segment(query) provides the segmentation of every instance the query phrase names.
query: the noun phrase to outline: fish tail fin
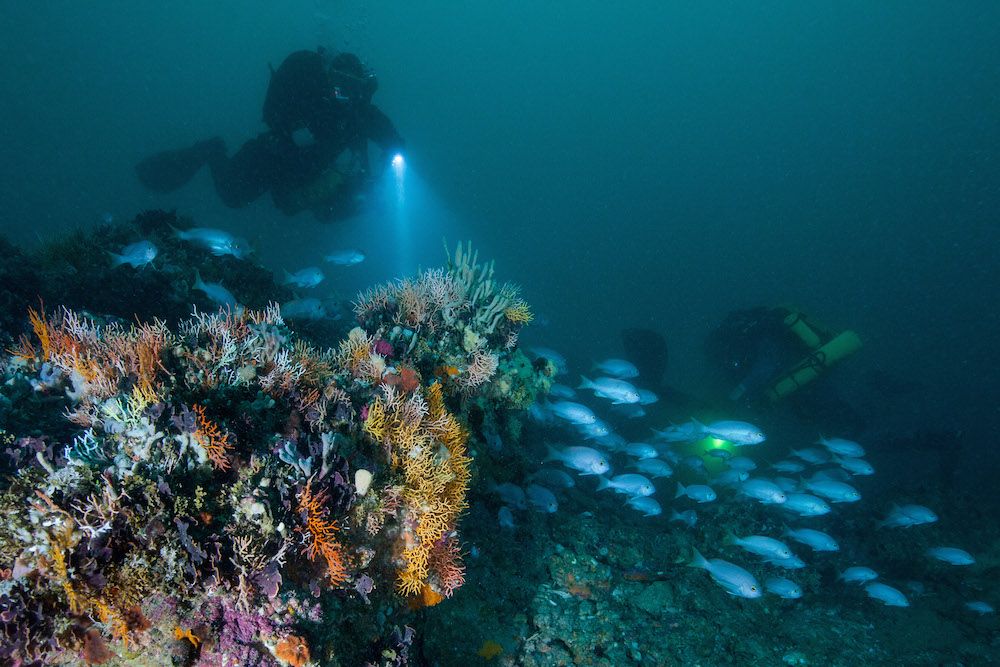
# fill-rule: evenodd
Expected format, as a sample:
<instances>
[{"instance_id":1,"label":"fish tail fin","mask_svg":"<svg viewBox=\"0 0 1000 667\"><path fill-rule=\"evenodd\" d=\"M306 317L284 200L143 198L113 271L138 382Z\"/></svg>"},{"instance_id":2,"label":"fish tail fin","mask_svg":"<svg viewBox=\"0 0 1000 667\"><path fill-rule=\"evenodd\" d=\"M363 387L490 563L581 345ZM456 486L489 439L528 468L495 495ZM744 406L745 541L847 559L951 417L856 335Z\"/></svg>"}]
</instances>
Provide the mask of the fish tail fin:
<instances>
[{"instance_id":1,"label":"fish tail fin","mask_svg":"<svg viewBox=\"0 0 1000 667\"><path fill-rule=\"evenodd\" d=\"M725 535L723 539L723 545L729 546L736 545L739 539L732 530L727 529Z\"/></svg>"},{"instance_id":2,"label":"fish tail fin","mask_svg":"<svg viewBox=\"0 0 1000 667\"><path fill-rule=\"evenodd\" d=\"M677 489L674 497L677 498L682 497L685 493L686 489L682 483L678 481L677 484Z\"/></svg>"},{"instance_id":3,"label":"fish tail fin","mask_svg":"<svg viewBox=\"0 0 1000 667\"><path fill-rule=\"evenodd\" d=\"M556 461L562 461L561 453L551 445L548 444L546 445L547 451L546 457L543 460L543 462Z\"/></svg>"},{"instance_id":4,"label":"fish tail fin","mask_svg":"<svg viewBox=\"0 0 1000 667\"><path fill-rule=\"evenodd\" d=\"M709 563L700 552L696 548L692 547L692 557L688 564L691 567L702 569L709 569Z\"/></svg>"},{"instance_id":5,"label":"fish tail fin","mask_svg":"<svg viewBox=\"0 0 1000 667\"><path fill-rule=\"evenodd\" d=\"M111 267L113 268L117 267L126 262L126 260L124 256L110 251L106 251L111 260Z\"/></svg>"},{"instance_id":6,"label":"fish tail fin","mask_svg":"<svg viewBox=\"0 0 1000 667\"><path fill-rule=\"evenodd\" d=\"M594 389L594 383L589 379L585 376L581 375L580 385L576 388L581 389Z\"/></svg>"},{"instance_id":7,"label":"fish tail fin","mask_svg":"<svg viewBox=\"0 0 1000 667\"><path fill-rule=\"evenodd\" d=\"M820 432L819 437L819 439L813 444L825 445L827 441L826 437L821 433Z\"/></svg>"},{"instance_id":8,"label":"fish tail fin","mask_svg":"<svg viewBox=\"0 0 1000 667\"><path fill-rule=\"evenodd\" d=\"M200 274L200 271L196 268L194 272L195 281L192 289L200 290L204 290L205 284Z\"/></svg>"},{"instance_id":9,"label":"fish tail fin","mask_svg":"<svg viewBox=\"0 0 1000 667\"><path fill-rule=\"evenodd\" d=\"M168 225L172 231L175 237L181 240L185 240L188 238L188 234L183 230L179 229L171 224L168 223Z\"/></svg>"},{"instance_id":10,"label":"fish tail fin","mask_svg":"<svg viewBox=\"0 0 1000 667\"><path fill-rule=\"evenodd\" d=\"M288 284L293 283L294 279L291 273L284 269L283 270L283 284Z\"/></svg>"},{"instance_id":11,"label":"fish tail fin","mask_svg":"<svg viewBox=\"0 0 1000 667\"><path fill-rule=\"evenodd\" d=\"M694 426L697 433L704 434L706 431L706 426L696 418L692 417L690 421Z\"/></svg>"},{"instance_id":12,"label":"fish tail fin","mask_svg":"<svg viewBox=\"0 0 1000 667\"><path fill-rule=\"evenodd\" d=\"M611 481L606 477L601 474L598 478L598 482L596 490L599 491L611 488Z\"/></svg>"}]
</instances>

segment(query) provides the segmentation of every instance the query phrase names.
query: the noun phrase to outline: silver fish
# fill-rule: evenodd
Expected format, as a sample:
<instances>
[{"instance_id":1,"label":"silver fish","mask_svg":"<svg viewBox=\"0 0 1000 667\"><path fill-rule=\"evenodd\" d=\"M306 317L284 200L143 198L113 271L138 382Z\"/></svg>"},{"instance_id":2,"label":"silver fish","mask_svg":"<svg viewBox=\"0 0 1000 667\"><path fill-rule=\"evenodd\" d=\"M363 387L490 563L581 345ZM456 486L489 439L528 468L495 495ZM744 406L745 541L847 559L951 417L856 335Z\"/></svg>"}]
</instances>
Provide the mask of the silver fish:
<instances>
[{"instance_id":1,"label":"silver fish","mask_svg":"<svg viewBox=\"0 0 1000 667\"><path fill-rule=\"evenodd\" d=\"M744 456L736 456L729 459L727 463L729 469L749 472L757 469L757 465L751 458Z\"/></svg>"},{"instance_id":2,"label":"silver fish","mask_svg":"<svg viewBox=\"0 0 1000 667\"><path fill-rule=\"evenodd\" d=\"M559 461L564 465L585 475L593 474L601 475L607 472L610 468L607 458L597 450L587 447L575 446L567 447L560 451L548 445L548 455L544 461Z\"/></svg>"},{"instance_id":3,"label":"silver fish","mask_svg":"<svg viewBox=\"0 0 1000 667\"><path fill-rule=\"evenodd\" d=\"M638 389L639 399L639 403L644 406L656 403L659 399L659 396L655 393L649 390L643 389Z\"/></svg>"},{"instance_id":4,"label":"silver fish","mask_svg":"<svg viewBox=\"0 0 1000 667\"><path fill-rule=\"evenodd\" d=\"M766 436L760 428L747 422L731 420L724 420L712 422L708 424L702 424L696 420L692 420L699 428L702 434L710 436L730 442L737 446L757 445L766 441Z\"/></svg>"},{"instance_id":5,"label":"silver fish","mask_svg":"<svg viewBox=\"0 0 1000 667\"><path fill-rule=\"evenodd\" d=\"M970 601L965 603L965 608L981 615L991 614L995 613L995 607L984 601Z\"/></svg>"},{"instance_id":6,"label":"silver fish","mask_svg":"<svg viewBox=\"0 0 1000 667\"><path fill-rule=\"evenodd\" d=\"M865 451L861 445L854 441L841 438L826 438L821 436L816 444L820 444L833 454L855 458L859 458L865 456Z\"/></svg>"},{"instance_id":7,"label":"silver fish","mask_svg":"<svg viewBox=\"0 0 1000 667\"><path fill-rule=\"evenodd\" d=\"M615 404L635 404L639 402L639 392L632 384L620 379L608 377L600 377L595 380L591 380L581 375L581 382L578 389L592 390L596 396L610 400Z\"/></svg>"},{"instance_id":8,"label":"silver fish","mask_svg":"<svg viewBox=\"0 0 1000 667\"><path fill-rule=\"evenodd\" d=\"M801 449L791 449L791 455L799 458L807 463L815 465L821 465L830 461L830 456L826 451L816 448L805 448Z\"/></svg>"},{"instance_id":9,"label":"silver fish","mask_svg":"<svg viewBox=\"0 0 1000 667\"><path fill-rule=\"evenodd\" d=\"M721 472L712 479L713 483L723 486L735 486L740 484L749 479L749 473L745 471L730 469Z\"/></svg>"},{"instance_id":10,"label":"silver fish","mask_svg":"<svg viewBox=\"0 0 1000 667\"><path fill-rule=\"evenodd\" d=\"M574 424L593 424L597 419L593 412L587 407L579 403L568 401L558 401L551 404L549 408L552 414L559 418Z\"/></svg>"},{"instance_id":11,"label":"silver fish","mask_svg":"<svg viewBox=\"0 0 1000 667\"><path fill-rule=\"evenodd\" d=\"M787 477L777 476L770 479L780 488L787 494L797 493L799 490L799 483L795 480Z\"/></svg>"},{"instance_id":12,"label":"silver fish","mask_svg":"<svg viewBox=\"0 0 1000 667\"><path fill-rule=\"evenodd\" d=\"M504 503L518 509L525 509L527 505L525 492L520 486L507 482L496 485L492 490L501 500Z\"/></svg>"},{"instance_id":13,"label":"silver fish","mask_svg":"<svg viewBox=\"0 0 1000 667\"><path fill-rule=\"evenodd\" d=\"M882 602L887 606L908 607L909 603L904 594L897 589L882 583L877 582L866 584L865 590L869 597Z\"/></svg>"},{"instance_id":14,"label":"silver fish","mask_svg":"<svg viewBox=\"0 0 1000 667\"><path fill-rule=\"evenodd\" d=\"M294 275L285 270L283 284L288 285L294 285L301 288L311 288L316 286L324 281L325 276L321 270L317 267L307 267L295 272Z\"/></svg>"},{"instance_id":15,"label":"silver fish","mask_svg":"<svg viewBox=\"0 0 1000 667\"><path fill-rule=\"evenodd\" d=\"M134 243L128 245L123 248L120 254L113 253L109 253L112 259L111 263L113 268L126 263L134 268L140 268L145 266L151 264L158 254L158 249L156 245L151 242L145 240Z\"/></svg>"},{"instance_id":16,"label":"silver fish","mask_svg":"<svg viewBox=\"0 0 1000 667\"><path fill-rule=\"evenodd\" d=\"M537 484L530 484L525 491L526 496L529 503L534 509L547 513L555 513L558 509L558 503L553 493L548 489Z\"/></svg>"},{"instance_id":17,"label":"silver fish","mask_svg":"<svg viewBox=\"0 0 1000 667\"><path fill-rule=\"evenodd\" d=\"M706 570L710 575L712 579L731 595L752 599L762 597L760 587L753 575L739 566L721 559L715 559L707 560L694 548L693 557L689 566Z\"/></svg>"},{"instance_id":18,"label":"silver fish","mask_svg":"<svg viewBox=\"0 0 1000 667\"><path fill-rule=\"evenodd\" d=\"M662 514L662 508L658 502L651 497L643 496L632 496L626 502L627 505L643 513L644 516L656 516Z\"/></svg>"},{"instance_id":19,"label":"silver fish","mask_svg":"<svg viewBox=\"0 0 1000 667\"><path fill-rule=\"evenodd\" d=\"M765 479L750 479L741 484L739 488L741 494L754 499L763 504L784 504L787 500L787 495L775 484Z\"/></svg>"},{"instance_id":20,"label":"silver fish","mask_svg":"<svg viewBox=\"0 0 1000 667\"><path fill-rule=\"evenodd\" d=\"M806 567L805 561L793 554L792 556L782 559L777 558L765 559L765 562L784 569L801 569Z\"/></svg>"},{"instance_id":21,"label":"silver fish","mask_svg":"<svg viewBox=\"0 0 1000 667\"><path fill-rule=\"evenodd\" d=\"M564 471L556 468L541 468L531 476L530 480L542 483L550 487L559 488L571 488L575 486L575 480L568 474Z\"/></svg>"},{"instance_id":22,"label":"silver fish","mask_svg":"<svg viewBox=\"0 0 1000 667\"><path fill-rule=\"evenodd\" d=\"M594 421L589 423L573 423L573 425L581 436L589 440L600 440L606 438L612 433L612 429L605 421L595 417Z\"/></svg>"},{"instance_id":23,"label":"silver fish","mask_svg":"<svg viewBox=\"0 0 1000 667\"><path fill-rule=\"evenodd\" d=\"M834 457L834 461L845 470L853 475L860 476L874 475L875 471L872 465L863 459L848 457Z\"/></svg>"},{"instance_id":24,"label":"silver fish","mask_svg":"<svg viewBox=\"0 0 1000 667\"><path fill-rule=\"evenodd\" d=\"M693 420L680 425L672 424L664 430L660 430L652 429L656 439L666 442L688 442L700 439L702 435L699 427Z\"/></svg>"},{"instance_id":25,"label":"silver fish","mask_svg":"<svg viewBox=\"0 0 1000 667\"><path fill-rule=\"evenodd\" d=\"M682 483L678 482L675 498L685 496L699 503L705 503L714 501L717 497L716 492L710 487L706 485L695 484L685 487Z\"/></svg>"},{"instance_id":26,"label":"silver fish","mask_svg":"<svg viewBox=\"0 0 1000 667\"><path fill-rule=\"evenodd\" d=\"M673 470L667 462L657 458L651 458L647 459L641 459L630 464L630 467L635 469L641 473L648 475L653 479L672 476Z\"/></svg>"},{"instance_id":27,"label":"silver fish","mask_svg":"<svg viewBox=\"0 0 1000 667\"><path fill-rule=\"evenodd\" d=\"M930 557L952 565L961 566L965 566L974 564L975 560L973 556L963 549L952 547L930 547L926 553Z\"/></svg>"},{"instance_id":28,"label":"silver fish","mask_svg":"<svg viewBox=\"0 0 1000 667\"><path fill-rule=\"evenodd\" d=\"M707 471L704 460L699 456L695 455L691 455L681 459L680 464L694 472L702 475L706 475Z\"/></svg>"},{"instance_id":29,"label":"silver fish","mask_svg":"<svg viewBox=\"0 0 1000 667\"><path fill-rule=\"evenodd\" d=\"M770 466L775 471L788 474L793 474L801 472L805 469L804 465L795 461L787 460L782 460L775 463Z\"/></svg>"},{"instance_id":30,"label":"silver fish","mask_svg":"<svg viewBox=\"0 0 1000 667\"><path fill-rule=\"evenodd\" d=\"M281 305L280 310L282 317L288 319L317 320L325 318L327 314L325 308L320 300L312 297L293 300Z\"/></svg>"},{"instance_id":31,"label":"silver fish","mask_svg":"<svg viewBox=\"0 0 1000 667\"><path fill-rule=\"evenodd\" d=\"M658 453L657 449L652 445L647 443L635 442L631 443L628 443L621 451L628 455L636 457L641 460L653 459L657 457Z\"/></svg>"},{"instance_id":32,"label":"silver fish","mask_svg":"<svg viewBox=\"0 0 1000 667\"><path fill-rule=\"evenodd\" d=\"M802 597L802 590L796 583L786 578L780 577L770 577L765 580L765 589L769 592L785 599L798 599Z\"/></svg>"},{"instance_id":33,"label":"silver fish","mask_svg":"<svg viewBox=\"0 0 1000 667\"><path fill-rule=\"evenodd\" d=\"M779 540L765 536L757 535L750 535L742 538L730 533L725 540L725 544L739 547L748 552L765 558L782 560L790 558L794 555L790 548Z\"/></svg>"},{"instance_id":34,"label":"silver fish","mask_svg":"<svg viewBox=\"0 0 1000 667\"><path fill-rule=\"evenodd\" d=\"M824 515L830 512L831 508L825 501L818 497L810 494L798 493L790 493L786 495L786 501L781 506L782 508L795 513L803 517Z\"/></svg>"},{"instance_id":35,"label":"silver fish","mask_svg":"<svg viewBox=\"0 0 1000 667\"><path fill-rule=\"evenodd\" d=\"M324 257L325 261L340 266L351 266L359 264L366 259L365 253L356 249L346 249L342 250L338 250Z\"/></svg>"},{"instance_id":36,"label":"silver fish","mask_svg":"<svg viewBox=\"0 0 1000 667\"><path fill-rule=\"evenodd\" d=\"M514 520L512 511L508 506L504 505L498 511L498 523L501 528L512 529L516 527L516 524Z\"/></svg>"},{"instance_id":37,"label":"silver fish","mask_svg":"<svg viewBox=\"0 0 1000 667\"><path fill-rule=\"evenodd\" d=\"M936 514L928 508L923 506L912 504L898 506L893 506L888 517L877 525L880 527L908 527L936 522L938 518Z\"/></svg>"},{"instance_id":38,"label":"silver fish","mask_svg":"<svg viewBox=\"0 0 1000 667\"><path fill-rule=\"evenodd\" d=\"M197 269L195 272L195 281L191 289L203 292L208 298L217 304L233 308L237 308L239 305L235 297L221 282L215 283L205 283L202 279Z\"/></svg>"},{"instance_id":39,"label":"silver fish","mask_svg":"<svg viewBox=\"0 0 1000 667\"><path fill-rule=\"evenodd\" d=\"M638 377L639 372L636 366L627 360L614 358L610 358L595 364L593 368L607 375L620 379L629 379Z\"/></svg>"},{"instance_id":40,"label":"silver fish","mask_svg":"<svg viewBox=\"0 0 1000 667\"><path fill-rule=\"evenodd\" d=\"M230 233L220 229L210 228L192 228L187 230L175 230L176 237L210 251L213 255L219 256L230 255L238 259L242 259L253 251L246 239L235 237Z\"/></svg>"},{"instance_id":41,"label":"silver fish","mask_svg":"<svg viewBox=\"0 0 1000 667\"><path fill-rule=\"evenodd\" d=\"M810 480L805 480L804 485L805 489L813 492L832 502L838 503L843 502L855 502L861 500L861 494L853 487L843 482L822 480L818 481Z\"/></svg>"},{"instance_id":42,"label":"silver fish","mask_svg":"<svg viewBox=\"0 0 1000 667\"><path fill-rule=\"evenodd\" d=\"M557 383L553 383L549 389L549 395L555 398L566 399L572 399L576 397L576 392L573 388L563 384Z\"/></svg>"},{"instance_id":43,"label":"silver fish","mask_svg":"<svg viewBox=\"0 0 1000 667\"><path fill-rule=\"evenodd\" d=\"M693 508L682 512L672 511L669 521L673 522L674 521L680 522L690 527L694 527L697 523L698 519L697 512Z\"/></svg>"},{"instance_id":44,"label":"silver fish","mask_svg":"<svg viewBox=\"0 0 1000 667\"><path fill-rule=\"evenodd\" d=\"M608 488L612 489L616 492L625 494L631 496L652 496L655 492L655 488L650 480L643 475L631 473L626 473L614 477L610 479L602 476L598 478L597 492Z\"/></svg>"},{"instance_id":45,"label":"silver fish","mask_svg":"<svg viewBox=\"0 0 1000 667\"><path fill-rule=\"evenodd\" d=\"M863 566L852 566L843 571L837 578L846 583L862 584L877 579L879 575L873 569Z\"/></svg>"},{"instance_id":46,"label":"silver fish","mask_svg":"<svg viewBox=\"0 0 1000 667\"><path fill-rule=\"evenodd\" d=\"M839 544L829 535L821 531L807 528L789 529L782 533L794 540L806 545L815 551L839 551Z\"/></svg>"},{"instance_id":47,"label":"silver fish","mask_svg":"<svg viewBox=\"0 0 1000 667\"><path fill-rule=\"evenodd\" d=\"M620 404L612 404L611 410L617 414L629 419L638 419L646 416L646 409L639 403L622 403Z\"/></svg>"}]
</instances>

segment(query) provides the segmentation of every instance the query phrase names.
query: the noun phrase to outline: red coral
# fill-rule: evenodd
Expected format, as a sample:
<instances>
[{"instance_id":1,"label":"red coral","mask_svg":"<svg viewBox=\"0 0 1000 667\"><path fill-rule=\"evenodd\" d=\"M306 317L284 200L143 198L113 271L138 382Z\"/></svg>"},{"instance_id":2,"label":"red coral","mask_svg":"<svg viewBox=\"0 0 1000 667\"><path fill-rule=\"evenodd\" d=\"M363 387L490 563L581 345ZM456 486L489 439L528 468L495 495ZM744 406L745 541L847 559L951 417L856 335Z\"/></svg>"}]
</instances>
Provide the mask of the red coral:
<instances>
[{"instance_id":1,"label":"red coral","mask_svg":"<svg viewBox=\"0 0 1000 667\"><path fill-rule=\"evenodd\" d=\"M400 388L403 393L410 393L420 386L422 380L416 370L408 366L399 366L396 375L387 375L382 378L382 384Z\"/></svg>"}]
</instances>

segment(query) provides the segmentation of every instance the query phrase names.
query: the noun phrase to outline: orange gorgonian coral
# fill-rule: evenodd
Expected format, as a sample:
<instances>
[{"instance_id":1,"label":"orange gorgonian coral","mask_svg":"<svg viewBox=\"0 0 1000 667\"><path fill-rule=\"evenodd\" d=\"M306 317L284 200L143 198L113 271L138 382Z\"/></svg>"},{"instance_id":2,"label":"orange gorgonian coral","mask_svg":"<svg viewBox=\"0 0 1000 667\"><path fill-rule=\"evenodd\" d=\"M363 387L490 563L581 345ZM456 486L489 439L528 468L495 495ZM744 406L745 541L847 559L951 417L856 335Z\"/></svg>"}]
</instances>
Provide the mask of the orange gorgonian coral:
<instances>
[{"instance_id":1,"label":"orange gorgonian coral","mask_svg":"<svg viewBox=\"0 0 1000 667\"><path fill-rule=\"evenodd\" d=\"M232 451L233 447L228 440L228 434L222 432L217 425L206 417L204 408L197 404L193 404L192 409L197 419L197 428L193 436L206 452L208 458L216 470L228 470L231 465L227 452Z\"/></svg>"},{"instance_id":2,"label":"orange gorgonian coral","mask_svg":"<svg viewBox=\"0 0 1000 667\"><path fill-rule=\"evenodd\" d=\"M327 566L327 575L333 585L338 585L346 580L347 575L344 557L343 548L336 539L336 534L339 530L336 521L329 518L329 511L326 505L329 495L324 491L313 495L311 487L312 477L298 496L299 510L303 525L295 529L305 536L306 546L303 552L314 562L317 556L323 556Z\"/></svg>"}]
</instances>

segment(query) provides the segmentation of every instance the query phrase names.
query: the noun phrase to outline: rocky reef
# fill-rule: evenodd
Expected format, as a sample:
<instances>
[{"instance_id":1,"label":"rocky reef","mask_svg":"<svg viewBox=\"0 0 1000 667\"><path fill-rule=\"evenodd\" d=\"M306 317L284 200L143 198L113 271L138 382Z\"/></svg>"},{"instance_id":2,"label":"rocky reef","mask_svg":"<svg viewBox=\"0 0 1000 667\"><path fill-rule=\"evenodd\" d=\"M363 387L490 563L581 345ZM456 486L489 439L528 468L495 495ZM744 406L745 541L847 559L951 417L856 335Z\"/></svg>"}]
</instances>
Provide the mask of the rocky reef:
<instances>
[{"instance_id":1,"label":"rocky reef","mask_svg":"<svg viewBox=\"0 0 1000 667\"><path fill-rule=\"evenodd\" d=\"M3 664L212 665L405 665L414 638L413 615L454 595L466 580L462 520L477 471L475 458L489 434L518 432L524 408L549 386L550 367L529 362L517 348L518 332L532 314L514 286L494 284L493 268L461 245L444 267L374 288L355 302L356 325L330 347L321 347L286 323L276 302L282 291L252 263L232 261L244 291L237 309L197 304L193 314L176 317L188 294L174 289L189 272L188 249L171 241L167 230L178 221L168 214L150 214L133 222L133 229L157 235L167 257L161 270L114 269L132 274L132 295L46 287L67 258L56 249L18 293L4 293L11 306L23 305L25 317L5 321L10 345L3 357L0 456L0 660ZM100 230L84 239L98 258L110 244L127 242L128 230ZM75 267L81 285L113 269Z\"/></svg>"}]
</instances>

